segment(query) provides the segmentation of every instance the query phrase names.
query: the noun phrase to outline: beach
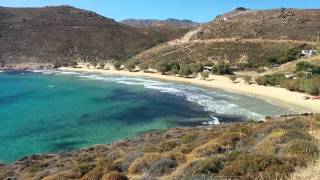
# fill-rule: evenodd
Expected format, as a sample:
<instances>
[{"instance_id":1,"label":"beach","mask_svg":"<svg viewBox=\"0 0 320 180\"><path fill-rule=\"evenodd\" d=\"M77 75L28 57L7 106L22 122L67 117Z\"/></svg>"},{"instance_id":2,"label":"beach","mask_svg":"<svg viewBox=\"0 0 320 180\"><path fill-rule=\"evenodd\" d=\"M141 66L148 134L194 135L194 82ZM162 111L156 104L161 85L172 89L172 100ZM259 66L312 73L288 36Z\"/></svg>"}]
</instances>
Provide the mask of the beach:
<instances>
[{"instance_id":1,"label":"beach","mask_svg":"<svg viewBox=\"0 0 320 180\"><path fill-rule=\"evenodd\" d=\"M192 85L205 87L210 88L216 88L256 97L264 100L270 103L287 108L294 112L301 113L320 113L320 100L312 100L310 99L306 100L305 97L310 96L304 93L294 92L278 87L263 86L255 84L248 84L244 83L242 79L239 78L236 83L232 82L228 77L224 76L212 75L206 80L202 79L201 77L189 78L185 78L176 76L168 75L163 75L159 73L146 73L141 71L137 72L131 72L124 70L115 70L112 66L108 66L108 70L102 69L93 68L93 67L82 66L78 68L66 67L62 67L58 69L61 71L67 71L89 73L95 73L105 75L115 75L128 76L143 77L159 79L160 80L178 82L187 83Z\"/></svg>"}]
</instances>

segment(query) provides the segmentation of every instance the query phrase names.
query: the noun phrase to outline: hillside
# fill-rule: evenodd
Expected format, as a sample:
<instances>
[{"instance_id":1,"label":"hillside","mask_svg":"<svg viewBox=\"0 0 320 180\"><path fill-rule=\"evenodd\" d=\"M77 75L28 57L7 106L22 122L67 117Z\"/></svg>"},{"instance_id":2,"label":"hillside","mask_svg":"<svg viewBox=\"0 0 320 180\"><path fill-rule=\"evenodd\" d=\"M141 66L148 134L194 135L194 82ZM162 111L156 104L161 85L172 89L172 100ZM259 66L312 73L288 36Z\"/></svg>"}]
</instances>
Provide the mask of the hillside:
<instances>
[{"instance_id":1,"label":"hillside","mask_svg":"<svg viewBox=\"0 0 320 180\"><path fill-rule=\"evenodd\" d=\"M203 62L228 61L234 64L238 61L248 61L255 65L262 65L266 63L269 58L282 56L288 48L304 49L307 48L315 48L319 46L320 30L319 32L320 22L320 10L283 9L267 10L251 10L243 8L238 8L230 12L217 17L213 21L195 28L186 34L183 38L166 43L160 45L143 52L132 58L133 59L141 62L153 64L159 61L164 61L197 62Z\"/></svg>"},{"instance_id":2,"label":"hillside","mask_svg":"<svg viewBox=\"0 0 320 180\"><path fill-rule=\"evenodd\" d=\"M318 115L303 115L268 119L266 122L252 122L220 125L216 126L172 129L164 132L157 131L144 134L132 140L127 140L108 145L99 145L91 148L56 154L38 155L23 158L12 164L0 166L0 180L9 177L13 179L42 179L46 180L61 179L101 179L105 180L116 179L164 179L205 179L221 177L233 177L243 179L288 179L295 169L307 167L309 163L317 161L319 156L318 142L312 137L318 134L320 126L320 119Z\"/></svg>"},{"instance_id":3,"label":"hillside","mask_svg":"<svg viewBox=\"0 0 320 180\"><path fill-rule=\"evenodd\" d=\"M146 34L153 37L157 37L161 40L161 44L162 43L175 39L183 37L183 36L193 28L199 25L198 23L193 22L189 20L182 20L172 19L160 20L144 19L146 20L140 19L128 19L120 22L121 23L133 27Z\"/></svg>"},{"instance_id":4,"label":"hillside","mask_svg":"<svg viewBox=\"0 0 320 180\"><path fill-rule=\"evenodd\" d=\"M12 8L0 7L0 60L1 64L25 63L27 67L31 64L57 63L61 64L70 62L72 60L92 61L119 60L126 59L135 54L160 43L177 38L182 36L185 31L175 30L176 35L167 35L171 32L156 31L151 29L146 32L138 28L128 26L117 22L113 20L99 15L93 12L75 8L68 6L59 6L55 7L33 8Z\"/></svg>"},{"instance_id":5,"label":"hillside","mask_svg":"<svg viewBox=\"0 0 320 180\"><path fill-rule=\"evenodd\" d=\"M164 20L146 19L127 19L120 22L131 26L173 26L181 28L188 28L196 26L200 24L189 20L181 20L171 18Z\"/></svg>"}]
</instances>

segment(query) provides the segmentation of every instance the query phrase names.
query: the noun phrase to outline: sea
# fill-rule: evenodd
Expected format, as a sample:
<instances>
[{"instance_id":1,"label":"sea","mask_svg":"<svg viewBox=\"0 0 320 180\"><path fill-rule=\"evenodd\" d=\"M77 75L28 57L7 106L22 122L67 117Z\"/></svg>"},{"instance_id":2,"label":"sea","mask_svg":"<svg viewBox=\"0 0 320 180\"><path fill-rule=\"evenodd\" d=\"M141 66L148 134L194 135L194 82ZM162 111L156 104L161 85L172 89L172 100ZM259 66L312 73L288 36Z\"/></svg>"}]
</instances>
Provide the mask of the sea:
<instances>
[{"instance_id":1,"label":"sea","mask_svg":"<svg viewBox=\"0 0 320 180\"><path fill-rule=\"evenodd\" d=\"M163 130L176 127L205 126L213 126L225 123L256 120L255 121L263 120L265 116L274 116L290 112L291 111L257 98L219 89L209 89L202 87L198 87L187 84L169 82L141 77L132 77L83 73L52 71L0 71L0 163L10 163L26 156L34 154L55 153L83 148L98 144L104 144L135 137L145 132L156 130Z\"/></svg>"}]
</instances>

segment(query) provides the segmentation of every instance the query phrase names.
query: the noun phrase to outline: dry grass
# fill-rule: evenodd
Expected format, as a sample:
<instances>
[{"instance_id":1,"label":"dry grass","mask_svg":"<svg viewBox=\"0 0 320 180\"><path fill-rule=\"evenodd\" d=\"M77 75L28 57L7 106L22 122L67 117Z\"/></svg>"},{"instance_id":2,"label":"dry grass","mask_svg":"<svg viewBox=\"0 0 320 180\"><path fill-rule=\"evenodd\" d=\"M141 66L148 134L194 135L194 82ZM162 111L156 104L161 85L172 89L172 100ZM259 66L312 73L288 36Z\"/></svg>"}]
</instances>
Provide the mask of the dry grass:
<instances>
[{"instance_id":1,"label":"dry grass","mask_svg":"<svg viewBox=\"0 0 320 180\"><path fill-rule=\"evenodd\" d=\"M19 164L19 169L4 169L0 167L0 175L7 177L8 173L26 169L18 174L20 178L27 179L41 175L45 172L51 172L45 179L118 179L129 177L131 179L152 179L153 175L161 179L200 179L213 178L217 176L240 176L245 179L263 178L268 179L286 179L297 169L297 173L291 176L299 177L304 174L307 179L317 173L320 163L312 164L317 158L318 149L316 140L307 133L312 130L313 136L320 137L320 116L300 116L294 117L273 118L265 122L257 123L240 123L202 128L179 128L170 130L166 132L152 132L132 140L106 147L101 145L90 150L82 150L64 157L55 156L58 162L47 157L38 161L31 159L34 166L40 168L31 175L28 168L30 160L25 161L26 166ZM49 168L41 166L43 164L50 164ZM310 162L310 167L306 169L299 169L307 166Z\"/></svg>"},{"instance_id":2,"label":"dry grass","mask_svg":"<svg viewBox=\"0 0 320 180\"><path fill-rule=\"evenodd\" d=\"M302 180L300 179L307 180L318 180L320 176L320 157L319 160L314 163L310 164L307 168L301 168L297 169L295 173L289 178L292 180ZM309 133L312 135L317 139L320 140L320 131L318 130L319 131L313 131Z\"/></svg>"}]
</instances>

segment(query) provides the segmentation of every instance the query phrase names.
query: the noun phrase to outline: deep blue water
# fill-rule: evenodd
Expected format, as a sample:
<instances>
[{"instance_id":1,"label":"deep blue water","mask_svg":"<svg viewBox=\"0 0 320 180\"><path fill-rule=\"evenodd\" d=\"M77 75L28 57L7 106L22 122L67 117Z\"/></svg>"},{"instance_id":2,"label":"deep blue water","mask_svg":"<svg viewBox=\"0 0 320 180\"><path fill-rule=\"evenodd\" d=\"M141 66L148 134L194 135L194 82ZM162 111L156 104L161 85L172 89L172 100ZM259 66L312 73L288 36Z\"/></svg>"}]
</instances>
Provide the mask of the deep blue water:
<instances>
[{"instance_id":1,"label":"deep blue water","mask_svg":"<svg viewBox=\"0 0 320 180\"><path fill-rule=\"evenodd\" d=\"M80 148L96 144L108 143L127 138L131 138L149 130L164 129L180 126L193 126L205 123L220 123L240 120L259 119L267 115L275 115L289 111L254 98L219 90L207 90L182 84L176 84L148 79L116 76L104 76L85 74L53 72L49 73L7 72L0 72L0 161L11 162L28 155L39 153L51 153Z\"/></svg>"}]
</instances>

